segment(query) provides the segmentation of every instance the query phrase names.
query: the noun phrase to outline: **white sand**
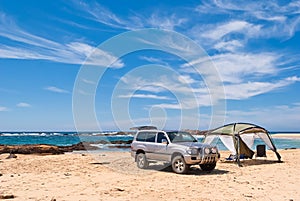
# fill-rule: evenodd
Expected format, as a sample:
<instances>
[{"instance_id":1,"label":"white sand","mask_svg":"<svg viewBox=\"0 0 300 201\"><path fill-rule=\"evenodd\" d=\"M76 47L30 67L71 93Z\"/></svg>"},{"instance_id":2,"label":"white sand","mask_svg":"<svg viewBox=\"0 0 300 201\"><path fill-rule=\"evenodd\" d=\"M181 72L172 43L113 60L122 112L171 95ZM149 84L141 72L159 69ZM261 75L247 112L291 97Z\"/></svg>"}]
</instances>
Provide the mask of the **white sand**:
<instances>
[{"instance_id":1,"label":"white sand","mask_svg":"<svg viewBox=\"0 0 300 201\"><path fill-rule=\"evenodd\" d=\"M268 158L248 161L243 161L243 167L238 167L235 163L222 161L218 162L216 169L209 173L203 172L195 166L187 175L179 175L172 172L155 170L161 166L159 164L153 165L152 169L142 170L138 169L128 153L101 153L90 155L73 154L41 156L33 155L20 155L15 159L5 159L7 154L0 155L0 177L0 194L12 194L16 196L13 201L36 200L50 201L54 197L57 201L102 200L175 200L232 200L267 200L278 201L300 200L299 182L300 178L300 150L280 150L284 163L275 163L275 153L267 151ZM229 152L221 152L221 158L228 157Z\"/></svg>"},{"instance_id":2,"label":"white sand","mask_svg":"<svg viewBox=\"0 0 300 201\"><path fill-rule=\"evenodd\" d=\"M290 139L288 138L292 139L299 138L300 140L300 133L294 133L296 134L290 133L284 133L280 134L272 134L271 137L274 138L287 138Z\"/></svg>"}]
</instances>

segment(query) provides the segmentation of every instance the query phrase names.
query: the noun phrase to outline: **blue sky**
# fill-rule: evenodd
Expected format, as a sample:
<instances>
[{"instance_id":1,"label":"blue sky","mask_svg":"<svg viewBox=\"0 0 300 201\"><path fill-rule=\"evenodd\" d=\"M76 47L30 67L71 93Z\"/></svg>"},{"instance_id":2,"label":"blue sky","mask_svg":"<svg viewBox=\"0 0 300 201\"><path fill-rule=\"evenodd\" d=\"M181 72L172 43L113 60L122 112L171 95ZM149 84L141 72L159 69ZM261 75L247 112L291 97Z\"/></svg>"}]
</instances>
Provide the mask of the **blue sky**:
<instances>
[{"instance_id":1,"label":"blue sky","mask_svg":"<svg viewBox=\"0 0 300 201\"><path fill-rule=\"evenodd\" d=\"M98 84L88 79L80 80L88 84L97 85L94 108L101 129L109 130L147 124L160 124L167 128L176 128L182 117L185 123L180 128L206 129L211 126L212 110L216 109L210 95L210 91L205 84L207 79L189 69L196 61L188 62L171 53L157 50L146 50L133 52L117 59L114 52L95 51L99 45L119 34L151 28L162 30L174 31L192 40L206 52L218 73L224 88L226 112L223 118L225 123L238 122L249 122L263 126L272 131L300 131L300 97L299 93L300 83L300 1L294 1L202 1L82 1L30 1L2 0L0 4L0 131L17 130L75 130L72 107L75 84L82 65L96 52L98 58L90 65L102 65L115 61L113 65L106 70ZM112 111L129 112L128 117L115 117ZM172 48L190 48L173 41ZM97 130L94 125L86 123L85 130ZM147 70L142 73L137 69L158 69L149 75ZM189 110L191 115L182 116L183 110ZM119 106L125 99L129 101L128 105ZM158 66L164 67L159 70Z\"/></svg>"}]
</instances>

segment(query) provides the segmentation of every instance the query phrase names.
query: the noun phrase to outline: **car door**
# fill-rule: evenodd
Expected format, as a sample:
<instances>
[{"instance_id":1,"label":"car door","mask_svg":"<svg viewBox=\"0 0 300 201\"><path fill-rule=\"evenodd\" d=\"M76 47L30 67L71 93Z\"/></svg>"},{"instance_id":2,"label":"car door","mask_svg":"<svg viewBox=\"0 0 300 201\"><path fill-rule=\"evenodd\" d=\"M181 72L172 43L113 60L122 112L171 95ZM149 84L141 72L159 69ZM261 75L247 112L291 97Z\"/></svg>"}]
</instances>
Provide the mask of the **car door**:
<instances>
[{"instance_id":1,"label":"car door","mask_svg":"<svg viewBox=\"0 0 300 201\"><path fill-rule=\"evenodd\" d=\"M155 151L154 150L156 160L165 161L169 161L170 159L170 153L168 153L168 146L169 142L167 137L165 133L163 132L158 132L156 136Z\"/></svg>"},{"instance_id":2,"label":"car door","mask_svg":"<svg viewBox=\"0 0 300 201\"><path fill-rule=\"evenodd\" d=\"M144 143L145 147L146 157L151 160L152 158L154 161L155 157L155 146L156 142L155 144L156 134L158 132L154 132L149 131L145 132L146 134L146 135Z\"/></svg>"}]
</instances>

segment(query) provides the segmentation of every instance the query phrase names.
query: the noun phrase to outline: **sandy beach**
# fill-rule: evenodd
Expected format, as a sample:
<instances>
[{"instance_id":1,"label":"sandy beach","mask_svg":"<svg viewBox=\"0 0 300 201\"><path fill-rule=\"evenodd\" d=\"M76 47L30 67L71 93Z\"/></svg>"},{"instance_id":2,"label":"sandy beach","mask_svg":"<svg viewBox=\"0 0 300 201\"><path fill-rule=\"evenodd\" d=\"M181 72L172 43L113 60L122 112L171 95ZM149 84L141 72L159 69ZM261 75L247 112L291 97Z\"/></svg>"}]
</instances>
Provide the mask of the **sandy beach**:
<instances>
[{"instance_id":1,"label":"sandy beach","mask_svg":"<svg viewBox=\"0 0 300 201\"><path fill-rule=\"evenodd\" d=\"M271 137L274 138L279 138L294 139L300 139L300 134L298 133L292 134L294 133L282 133L280 134L272 134Z\"/></svg>"},{"instance_id":2,"label":"sandy beach","mask_svg":"<svg viewBox=\"0 0 300 201\"><path fill-rule=\"evenodd\" d=\"M60 155L17 155L17 158L5 159L9 154L0 154L0 195L14 195L13 201L36 200L76 201L95 200L180 200L212 200L216 201L227 200L270 200L275 201L282 200L300 200L300 192L299 187L300 176L299 172L300 168L300 149L279 150L282 157L283 163L277 163L274 152L267 151L267 159L243 160L243 167L239 167L234 163L223 160L230 152L221 152L221 161L219 161L215 170L211 172L203 172L196 166L192 167L190 172L185 175L178 175L168 169L160 170L160 164L154 164L149 170L139 170L128 152L112 152L87 154L77 153L71 153Z\"/></svg>"}]
</instances>

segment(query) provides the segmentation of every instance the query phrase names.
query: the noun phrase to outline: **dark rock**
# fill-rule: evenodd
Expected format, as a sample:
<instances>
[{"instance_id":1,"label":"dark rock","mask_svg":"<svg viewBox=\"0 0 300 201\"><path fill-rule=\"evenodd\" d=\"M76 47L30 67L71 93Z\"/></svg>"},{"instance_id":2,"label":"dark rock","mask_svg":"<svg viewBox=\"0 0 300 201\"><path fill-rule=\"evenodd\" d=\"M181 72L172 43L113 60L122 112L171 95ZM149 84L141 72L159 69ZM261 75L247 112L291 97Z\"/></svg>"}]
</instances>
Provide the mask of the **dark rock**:
<instances>
[{"instance_id":1,"label":"dark rock","mask_svg":"<svg viewBox=\"0 0 300 201\"><path fill-rule=\"evenodd\" d=\"M78 151L87 150L96 150L100 148L96 147L97 146L92 146L91 147L91 143L85 142L80 142L78 143L73 145L67 146L59 146L42 144L36 145L0 145L0 154L6 153L10 153L10 156L7 158L16 158L15 154L62 154L66 152ZM113 148L128 148L133 140L126 140L112 141L112 142L101 140L102 141L93 142L92 144L113 144L119 145L121 146L116 146Z\"/></svg>"},{"instance_id":2,"label":"dark rock","mask_svg":"<svg viewBox=\"0 0 300 201\"><path fill-rule=\"evenodd\" d=\"M115 190L118 191L122 192L126 190L125 189L116 187Z\"/></svg>"},{"instance_id":3,"label":"dark rock","mask_svg":"<svg viewBox=\"0 0 300 201\"><path fill-rule=\"evenodd\" d=\"M0 199L11 199L15 198L15 196L11 194L3 194L5 195L0 195Z\"/></svg>"},{"instance_id":4,"label":"dark rock","mask_svg":"<svg viewBox=\"0 0 300 201\"><path fill-rule=\"evenodd\" d=\"M94 150L99 148L92 146L88 143L86 143L80 142L80 143L69 146L64 146L46 145L42 144L38 145L0 145L0 154L6 153L10 153L9 159L10 158L15 158L13 154L62 154L66 152L69 152L83 150Z\"/></svg>"},{"instance_id":5,"label":"dark rock","mask_svg":"<svg viewBox=\"0 0 300 201\"><path fill-rule=\"evenodd\" d=\"M10 153L8 157L6 159L16 158L18 157L14 154Z\"/></svg>"}]
</instances>

